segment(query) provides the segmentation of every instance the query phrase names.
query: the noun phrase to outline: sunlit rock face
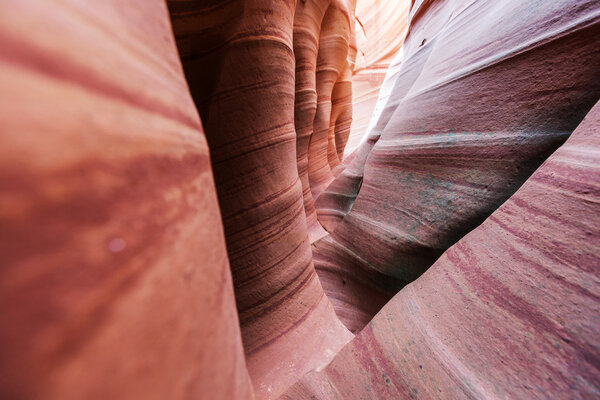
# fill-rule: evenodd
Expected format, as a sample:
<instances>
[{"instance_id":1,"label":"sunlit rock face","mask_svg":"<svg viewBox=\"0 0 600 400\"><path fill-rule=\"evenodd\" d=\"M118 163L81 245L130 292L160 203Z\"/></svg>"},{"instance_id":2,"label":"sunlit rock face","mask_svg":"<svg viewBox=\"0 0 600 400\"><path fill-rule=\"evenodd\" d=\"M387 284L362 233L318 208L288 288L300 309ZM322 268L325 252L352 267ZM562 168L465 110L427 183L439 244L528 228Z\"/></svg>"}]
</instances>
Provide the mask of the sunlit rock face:
<instances>
[{"instance_id":1,"label":"sunlit rock face","mask_svg":"<svg viewBox=\"0 0 600 400\"><path fill-rule=\"evenodd\" d=\"M358 1L356 7L356 36L357 56L352 78L353 94L353 110L352 127L349 140L345 149L346 155L351 154L365 137L371 120L386 73L401 48L406 32L410 4L409 0L376 0L372 1Z\"/></svg>"},{"instance_id":2,"label":"sunlit rock face","mask_svg":"<svg viewBox=\"0 0 600 400\"><path fill-rule=\"evenodd\" d=\"M349 135L352 116L352 74L356 52L354 29L354 2L346 0L320 0L297 2L293 33L293 46L296 64L295 71L295 108L294 117L297 140L296 146L298 174L302 185L304 205L310 241L314 242L327 234L318 222L314 205L314 201L334 178L333 169L340 164Z\"/></svg>"},{"instance_id":3,"label":"sunlit rock face","mask_svg":"<svg viewBox=\"0 0 600 400\"><path fill-rule=\"evenodd\" d=\"M336 195L330 203L317 205L318 212L338 219L326 227L334 233L316 243L313 258L323 285L340 317L353 332L359 330L394 293L418 277L450 246L479 224L514 193L539 165L569 136L598 98L600 92L599 3L592 1L522 2L481 1L416 2L412 7L407 37L402 50L402 61L398 72L391 71L393 89L366 142L359 148L346 173L341 173L328 191Z\"/></svg>"},{"instance_id":4,"label":"sunlit rock face","mask_svg":"<svg viewBox=\"0 0 600 400\"><path fill-rule=\"evenodd\" d=\"M221 219L205 137L184 76L170 28L168 10L163 1L54 1L17 0L0 3L0 145L0 399L83 399L252 398L253 392L246 367Z\"/></svg>"},{"instance_id":5,"label":"sunlit rock face","mask_svg":"<svg viewBox=\"0 0 600 400\"><path fill-rule=\"evenodd\" d=\"M312 115L305 139L306 182L299 180L297 146L304 138L296 133L296 92L302 90L302 81L296 77L296 57L303 45L301 16L315 3L284 1L150 1L140 2L13 1L2 4L3 15L11 16L0 30L2 109L2 272L0 299L2 329L0 397L99 398L275 398L309 370L324 367L352 335L338 319L319 282L313 266L302 189L317 190L334 178L330 170L340 163L350 130L354 5L350 0L319 3L318 21L306 30L315 47L312 75Z\"/></svg>"},{"instance_id":6,"label":"sunlit rock face","mask_svg":"<svg viewBox=\"0 0 600 400\"><path fill-rule=\"evenodd\" d=\"M0 399L202 399L595 398L600 392L599 350L600 242L600 105L591 110L600 95L600 5L594 0L446 0L432 1L278 0L104 0L5 0L0 11L0 137Z\"/></svg>"},{"instance_id":7,"label":"sunlit rock face","mask_svg":"<svg viewBox=\"0 0 600 400\"><path fill-rule=\"evenodd\" d=\"M346 157L343 164L331 170L336 178L319 196L315 203L316 212L319 223L326 231L332 232L350 209L361 185L366 157L379 134L374 131L377 116L382 112L392 91L395 79L402 61L402 53L400 49L406 33L410 1L378 0L374 2L358 2L356 12L355 37L356 35L357 56L352 78L352 128L345 150ZM368 142L354 153L358 144Z\"/></svg>"},{"instance_id":8,"label":"sunlit rock face","mask_svg":"<svg viewBox=\"0 0 600 400\"><path fill-rule=\"evenodd\" d=\"M309 374L288 391L283 398L296 399L424 398L431 399L508 398L539 398L584 399L595 398L600 390L598 363L599 355L598 322L600 318L599 298L600 202L600 104L589 114L564 145L539 168L516 193L478 227L453 246L421 277L398 293L354 340L342 350L325 370Z\"/></svg>"}]
</instances>

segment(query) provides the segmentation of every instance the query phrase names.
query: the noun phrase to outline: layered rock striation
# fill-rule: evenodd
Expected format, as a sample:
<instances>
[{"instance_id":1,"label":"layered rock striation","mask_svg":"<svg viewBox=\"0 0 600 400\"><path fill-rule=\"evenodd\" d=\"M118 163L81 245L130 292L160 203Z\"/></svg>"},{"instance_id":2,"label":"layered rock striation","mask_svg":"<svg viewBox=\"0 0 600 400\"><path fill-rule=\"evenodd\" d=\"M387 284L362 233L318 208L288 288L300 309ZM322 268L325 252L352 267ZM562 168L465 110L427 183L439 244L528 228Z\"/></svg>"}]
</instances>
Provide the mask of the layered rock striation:
<instances>
[{"instance_id":1,"label":"layered rock striation","mask_svg":"<svg viewBox=\"0 0 600 400\"><path fill-rule=\"evenodd\" d=\"M325 216L324 223L334 233L315 244L314 261L324 286L338 314L351 330L356 331L366 324L382 304L405 285L420 276L446 249L479 224L511 195L551 153L566 140L598 98L600 54L597 44L600 39L599 6L593 1L538 3L517 1L500 4L493 1L417 2L412 6L410 23L402 54L403 60L398 72L390 75L394 87L373 129L346 170L332 184L327 202L317 203L318 214ZM364 293L372 293L373 303L362 301Z\"/></svg>"},{"instance_id":2,"label":"layered rock striation","mask_svg":"<svg viewBox=\"0 0 600 400\"><path fill-rule=\"evenodd\" d=\"M93 2L16 0L1 2L0 51L0 286L0 397L4 399L209 398L252 398L253 392L245 361L226 246L206 139L185 79L171 31L167 7L163 1L105 1Z\"/></svg>"},{"instance_id":3,"label":"layered rock striation","mask_svg":"<svg viewBox=\"0 0 600 400\"><path fill-rule=\"evenodd\" d=\"M248 370L258 398L275 398L286 388L311 369L323 367L352 336L337 318L330 302L324 293L314 269L308 234L302 183L297 166L297 143L315 144L313 132L306 138L296 135L295 126L295 93L298 87L295 77L294 31L296 14L301 16L294 1L254 1L240 0L225 2L174 0L169 2L174 32L192 95L200 113L211 152L211 159L223 222ZM339 52L315 62L335 84L337 72L329 69L345 65L349 33L343 30L340 41L335 33L344 27L350 11L341 3L322 5L300 2L296 5L323 13L322 18L330 33L320 37L328 51ZM331 87L321 93L330 113ZM327 162L327 129L325 132L322 157ZM317 89L321 90L321 81L317 79Z\"/></svg>"},{"instance_id":4,"label":"layered rock striation","mask_svg":"<svg viewBox=\"0 0 600 400\"><path fill-rule=\"evenodd\" d=\"M517 1L467 0L357 1L351 0L148 0L144 1L8 0L0 5L4 18L0 34L0 397L13 399L148 398L199 399L595 398L600 393L599 335L600 171L600 60L600 6L595 0Z\"/></svg>"},{"instance_id":5,"label":"layered rock striation","mask_svg":"<svg viewBox=\"0 0 600 400\"><path fill-rule=\"evenodd\" d=\"M381 88L391 64L397 64L397 59L406 34L410 1L382 0L374 0L370 1L357 1L355 13L356 21L356 38L357 56L352 78L353 94L353 112L351 132L345 151L346 155L350 155L366 137L371 127L370 122L376 120L371 116L381 110L375 108L377 104L384 107L384 102L377 100L381 97Z\"/></svg>"},{"instance_id":6,"label":"layered rock striation","mask_svg":"<svg viewBox=\"0 0 600 400\"><path fill-rule=\"evenodd\" d=\"M424 398L431 399L510 398L555 398L584 399L596 397L600 390L598 340L599 300L600 203L600 103L589 114L564 145L539 168L516 193L479 226L454 245L421 277L400 291L375 317L351 343L347 345L323 371L310 373L290 389L283 398L294 399Z\"/></svg>"}]
</instances>

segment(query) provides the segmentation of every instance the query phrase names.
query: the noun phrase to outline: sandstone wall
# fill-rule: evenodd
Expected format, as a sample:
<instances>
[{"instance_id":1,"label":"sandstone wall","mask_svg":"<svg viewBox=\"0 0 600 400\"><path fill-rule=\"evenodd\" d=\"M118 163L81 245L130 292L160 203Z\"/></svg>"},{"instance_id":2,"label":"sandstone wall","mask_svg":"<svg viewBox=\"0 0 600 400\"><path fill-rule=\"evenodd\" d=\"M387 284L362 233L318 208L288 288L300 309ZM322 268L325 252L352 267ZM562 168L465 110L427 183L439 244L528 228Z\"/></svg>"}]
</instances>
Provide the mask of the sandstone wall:
<instances>
[{"instance_id":1,"label":"sandstone wall","mask_svg":"<svg viewBox=\"0 0 600 400\"><path fill-rule=\"evenodd\" d=\"M413 3L407 37L402 50L403 61L393 83L394 87L373 129L346 170L334 181L328 194L317 201L317 211L325 227L333 233L315 244L314 262L326 292L332 300L337 313L352 331L360 329L394 293L418 277L453 244L478 225L517 190L540 164L569 136L598 98L600 92L599 5L593 1L522 2L466 1L426 1ZM364 293L370 293L368 302L363 301Z\"/></svg>"},{"instance_id":2,"label":"sandstone wall","mask_svg":"<svg viewBox=\"0 0 600 400\"><path fill-rule=\"evenodd\" d=\"M355 2L351 0L104 0L5 0L0 7L0 179L0 399L102 399L231 399L562 398L595 398L600 391L599 334L600 138L600 79L600 5L594 0L432 0ZM353 113L359 116L354 127L365 135L358 149L344 159ZM375 86L360 86L362 76ZM376 103L373 89L382 84Z\"/></svg>"}]
</instances>

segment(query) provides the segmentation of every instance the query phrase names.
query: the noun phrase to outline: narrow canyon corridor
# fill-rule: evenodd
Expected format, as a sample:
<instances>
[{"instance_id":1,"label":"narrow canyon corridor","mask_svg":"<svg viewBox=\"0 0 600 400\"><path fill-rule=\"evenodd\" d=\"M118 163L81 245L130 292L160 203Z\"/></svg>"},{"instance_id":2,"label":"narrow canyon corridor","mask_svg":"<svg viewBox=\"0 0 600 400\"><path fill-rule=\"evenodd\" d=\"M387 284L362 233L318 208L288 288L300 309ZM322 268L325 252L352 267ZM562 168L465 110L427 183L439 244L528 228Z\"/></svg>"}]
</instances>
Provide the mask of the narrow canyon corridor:
<instances>
[{"instance_id":1,"label":"narrow canyon corridor","mask_svg":"<svg viewBox=\"0 0 600 400\"><path fill-rule=\"evenodd\" d=\"M593 0L0 0L0 399L290 399L358 400L372 399L599 399L600 391L600 2Z\"/></svg>"}]
</instances>

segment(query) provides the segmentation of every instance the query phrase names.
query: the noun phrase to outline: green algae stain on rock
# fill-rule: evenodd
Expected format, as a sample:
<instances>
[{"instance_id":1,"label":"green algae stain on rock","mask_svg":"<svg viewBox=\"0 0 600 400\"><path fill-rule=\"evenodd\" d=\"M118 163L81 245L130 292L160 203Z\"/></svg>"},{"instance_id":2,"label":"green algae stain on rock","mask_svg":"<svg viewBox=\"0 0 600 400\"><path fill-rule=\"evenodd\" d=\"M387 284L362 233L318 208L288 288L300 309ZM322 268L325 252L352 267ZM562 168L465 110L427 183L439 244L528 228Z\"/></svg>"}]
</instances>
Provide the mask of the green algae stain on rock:
<instances>
[{"instance_id":1,"label":"green algae stain on rock","mask_svg":"<svg viewBox=\"0 0 600 400\"><path fill-rule=\"evenodd\" d=\"M382 372L382 377L384 381L386 384L390 384L391 380L390 379L386 374L385 371L383 374Z\"/></svg>"}]
</instances>

